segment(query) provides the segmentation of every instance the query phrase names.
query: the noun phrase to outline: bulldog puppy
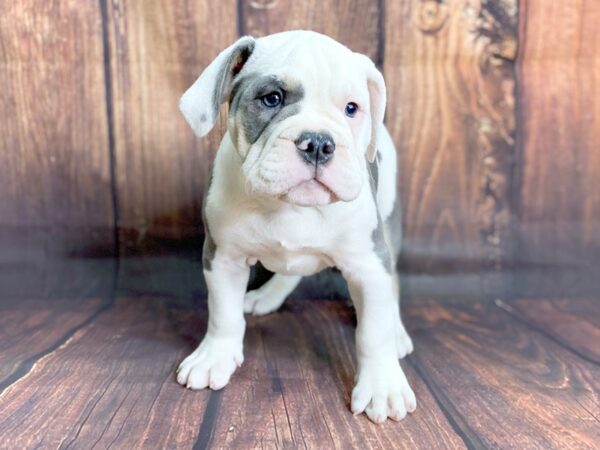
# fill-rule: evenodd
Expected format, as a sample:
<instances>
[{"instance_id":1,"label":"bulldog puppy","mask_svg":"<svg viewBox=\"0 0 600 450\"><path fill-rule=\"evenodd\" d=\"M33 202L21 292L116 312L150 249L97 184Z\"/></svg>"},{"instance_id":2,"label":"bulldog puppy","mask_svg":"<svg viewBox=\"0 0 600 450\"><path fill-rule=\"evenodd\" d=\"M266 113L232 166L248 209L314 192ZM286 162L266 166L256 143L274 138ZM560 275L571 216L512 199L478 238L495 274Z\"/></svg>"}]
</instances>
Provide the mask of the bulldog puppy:
<instances>
[{"instance_id":1,"label":"bulldog puppy","mask_svg":"<svg viewBox=\"0 0 600 450\"><path fill-rule=\"evenodd\" d=\"M207 332L199 347L180 364L176 381L192 389L222 389L243 360L244 312L263 314L276 310L304 277L335 266L346 280L357 315L356 348L358 369L350 407L354 414L365 412L372 421L399 420L416 408L415 396L398 361L414 348L401 320L399 308L399 287L395 264L399 246L400 223L389 223L399 212L396 203L396 151L383 122L387 94L383 77L368 57L354 52L325 35L306 31L290 31L261 38L243 37L219 54L181 98L180 109L197 136L204 136L213 128L222 103L229 102L228 129L218 150L204 207L205 242L203 249L203 268L208 290L209 319ZM250 267L259 261L275 275L260 289L246 293Z\"/></svg>"}]
</instances>

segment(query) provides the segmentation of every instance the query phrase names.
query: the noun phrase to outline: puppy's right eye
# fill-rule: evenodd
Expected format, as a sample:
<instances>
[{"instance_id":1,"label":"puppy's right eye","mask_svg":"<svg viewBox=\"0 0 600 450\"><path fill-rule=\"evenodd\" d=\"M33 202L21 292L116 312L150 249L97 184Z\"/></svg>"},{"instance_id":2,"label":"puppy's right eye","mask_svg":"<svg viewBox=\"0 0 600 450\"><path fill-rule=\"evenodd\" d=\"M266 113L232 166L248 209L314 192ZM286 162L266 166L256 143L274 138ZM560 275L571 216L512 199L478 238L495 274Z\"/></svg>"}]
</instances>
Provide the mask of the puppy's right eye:
<instances>
[{"instance_id":1,"label":"puppy's right eye","mask_svg":"<svg viewBox=\"0 0 600 450\"><path fill-rule=\"evenodd\" d=\"M263 104L263 105L269 108L274 108L278 106L282 103L282 97L281 93L275 91L267 94L260 98Z\"/></svg>"}]
</instances>

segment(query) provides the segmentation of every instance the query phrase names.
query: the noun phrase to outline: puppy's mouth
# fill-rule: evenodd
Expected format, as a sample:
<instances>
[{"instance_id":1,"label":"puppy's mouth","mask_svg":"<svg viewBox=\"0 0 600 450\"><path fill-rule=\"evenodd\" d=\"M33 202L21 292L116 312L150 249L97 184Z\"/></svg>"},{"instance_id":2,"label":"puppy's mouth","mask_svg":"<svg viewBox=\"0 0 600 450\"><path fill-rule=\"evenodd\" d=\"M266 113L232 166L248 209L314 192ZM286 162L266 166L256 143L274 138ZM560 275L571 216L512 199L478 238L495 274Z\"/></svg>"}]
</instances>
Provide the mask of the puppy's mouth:
<instances>
[{"instance_id":1,"label":"puppy's mouth","mask_svg":"<svg viewBox=\"0 0 600 450\"><path fill-rule=\"evenodd\" d=\"M281 200L301 206L320 206L332 203L337 202L339 199L335 192L321 180L316 176L312 178L301 182L291 188L281 196Z\"/></svg>"}]
</instances>

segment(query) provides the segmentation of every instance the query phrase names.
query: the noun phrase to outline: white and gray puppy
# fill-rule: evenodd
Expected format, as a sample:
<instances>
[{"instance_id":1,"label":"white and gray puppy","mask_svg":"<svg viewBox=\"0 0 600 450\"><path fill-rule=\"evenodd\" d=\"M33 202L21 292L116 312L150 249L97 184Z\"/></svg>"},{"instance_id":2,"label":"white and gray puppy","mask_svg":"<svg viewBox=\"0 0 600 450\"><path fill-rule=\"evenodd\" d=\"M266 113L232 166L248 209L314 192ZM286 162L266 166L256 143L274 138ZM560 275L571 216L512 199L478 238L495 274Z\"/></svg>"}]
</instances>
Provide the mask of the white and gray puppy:
<instances>
[{"instance_id":1,"label":"white and gray puppy","mask_svg":"<svg viewBox=\"0 0 600 450\"><path fill-rule=\"evenodd\" d=\"M263 314L276 310L302 279L327 267L337 267L346 281L357 313L356 349L358 369L350 407L355 414L365 412L372 421L382 423L389 417L398 421L416 408L415 396L398 361L414 348L400 318L398 280L395 263L398 250L400 223L389 226L390 218L396 217L396 151L383 122L387 93L382 75L367 56L353 52L327 36L307 31L291 31L256 39L244 37L219 54L181 98L180 109L195 133L204 137L214 126L222 103L229 102L228 129L218 150L204 207L205 242L203 250L203 267L208 289L209 320L206 335L196 350L179 365L177 381L191 389L222 389L243 360L244 311ZM245 293L251 268L257 261L276 274L260 289Z\"/></svg>"}]
</instances>

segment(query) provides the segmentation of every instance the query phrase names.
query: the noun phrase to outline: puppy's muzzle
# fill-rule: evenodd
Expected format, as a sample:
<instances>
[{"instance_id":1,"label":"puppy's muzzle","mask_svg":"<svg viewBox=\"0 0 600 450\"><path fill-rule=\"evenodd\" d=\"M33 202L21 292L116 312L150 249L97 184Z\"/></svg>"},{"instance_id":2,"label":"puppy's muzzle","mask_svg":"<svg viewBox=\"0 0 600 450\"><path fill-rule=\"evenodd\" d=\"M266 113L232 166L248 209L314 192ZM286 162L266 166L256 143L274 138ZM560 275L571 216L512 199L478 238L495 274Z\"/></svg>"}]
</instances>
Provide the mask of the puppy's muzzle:
<instances>
[{"instance_id":1,"label":"puppy's muzzle","mask_svg":"<svg viewBox=\"0 0 600 450\"><path fill-rule=\"evenodd\" d=\"M335 144L332 137L328 133L322 132L318 133L314 132L303 132L295 142L297 148L300 155L308 164L317 166L326 164L333 157L335 150Z\"/></svg>"}]
</instances>

